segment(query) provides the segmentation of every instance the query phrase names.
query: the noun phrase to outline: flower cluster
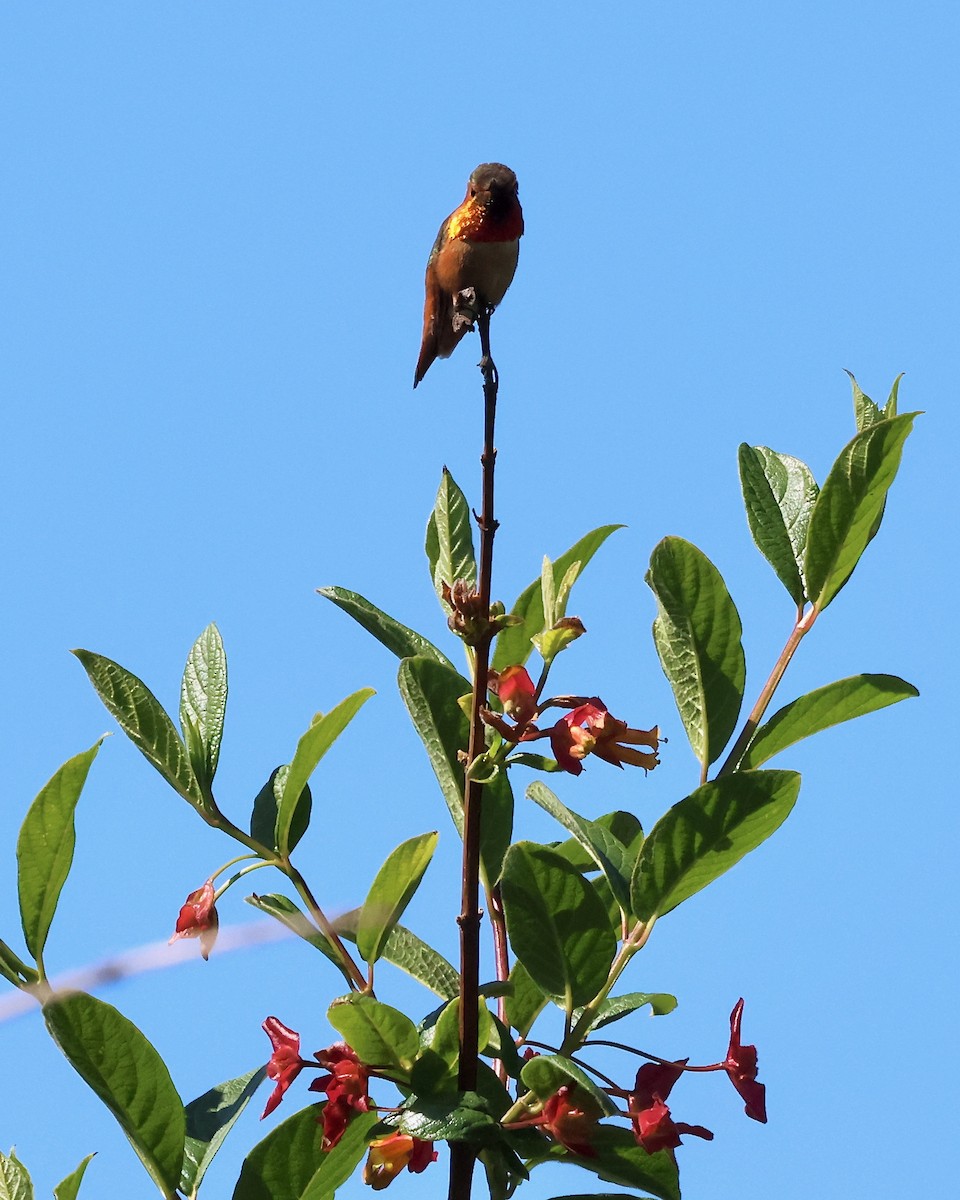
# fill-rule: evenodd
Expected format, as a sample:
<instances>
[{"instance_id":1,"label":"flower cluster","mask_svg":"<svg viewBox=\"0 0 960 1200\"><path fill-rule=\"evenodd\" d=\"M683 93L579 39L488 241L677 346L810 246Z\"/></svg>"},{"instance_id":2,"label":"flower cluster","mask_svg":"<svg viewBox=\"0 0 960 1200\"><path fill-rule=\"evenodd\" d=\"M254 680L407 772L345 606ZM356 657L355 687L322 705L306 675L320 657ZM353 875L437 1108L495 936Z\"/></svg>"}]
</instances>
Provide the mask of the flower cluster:
<instances>
[{"instance_id":1,"label":"flower cluster","mask_svg":"<svg viewBox=\"0 0 960 1200\"><path fill-rule=\"evenodd\" d=\"M312 1061L301 1057L299 1034L287 1027L275 1017L267 1017L262 1026L270 1039L273 1051L266 1067L267 1076L277 1084L266 1104L261 1119L273 1112L281 1101L286 1091L304 1068L323 1069L327 1072L313 1080L308 1090L325 1093L326 1099L319 1121L322 1125L321 1148L327 1152L338 1144L354 1114L368 1112L374 1107L368 1093L369 1070L349 1045L337 1043L315 1053ZM375 1190L382 1190L405 1168L418 1174L438 1158L432 1142L398 1133L371 1141L363 1178Z\"/></svg>"},{"instance_id":2,"label":"flower cluster","mask_svg":"<svg viewBox=\"0 0 960 1200\"><path fill-rule=\"evenodd\" d=\"M560 697L541 703L534 683L523 665L511 665L491 678L491 689L500 699L503 715L484 708L481 714L485 722L492 727L510 744L525 743L548 737L558 768L577 776L583 771L583 760L590 754L621 768L625 765L638 766L649 772L658 765L657 751L660 740L658 726L648 730L634 729L612 715L598 697ZM542 731L535 722L544 709L550 706L571 708L551 727ZM509 717L515 724L511 726L503 717ZM638 750L636 746L646 746L648 750Z\"/></svg>"},{"instance_id":3,"label":"flower cluster","mask_svg":"<svg viewBox=\"0 0 960 1200\"><path fill-rule=\"evenodd\" d=\"M766 1123L765 1087L757 1081L757 1051L755 1046L741 1044L741 1022L744 1002L740 998L730 1015L731 1034L726 1057L723 1061L706 1066L689 1066L689 1059L674 1061L659 1060L647 1062L638 1069L632 1090L608 1089L610 1095L625 1098L632 1131L637 1144L650 1154L665 1150L672 1152L681 1145L682 1135L691 1135L712 1141L714 1134L705 1127L674 1120L666 1100L685 1071L706 1072L725 1071L744 1102L746 1114L757 1121ZM593 1144L598 1123L603 1114L596 1098L574 1082L562 1087L546 1100L539 1115L517 1124L535 1125L566 1149L582 1157L596 1157L597 1152Z\"/></svg>"}]
</instances>

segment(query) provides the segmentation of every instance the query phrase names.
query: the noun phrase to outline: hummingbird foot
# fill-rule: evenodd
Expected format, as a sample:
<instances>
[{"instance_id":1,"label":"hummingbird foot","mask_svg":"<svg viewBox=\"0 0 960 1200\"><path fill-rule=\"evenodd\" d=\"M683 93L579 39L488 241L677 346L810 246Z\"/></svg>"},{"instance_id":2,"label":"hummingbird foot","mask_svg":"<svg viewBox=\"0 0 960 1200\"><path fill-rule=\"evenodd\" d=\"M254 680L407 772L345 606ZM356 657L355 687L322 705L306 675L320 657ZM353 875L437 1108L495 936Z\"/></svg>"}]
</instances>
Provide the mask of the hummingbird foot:
<instances>
[{"instance_id":1,"label":"hummingbird foot","mask_svg":"<svg viewBox=\"0 0 960 1200\"><path fill-rule=\"evenodd\" d=\"M472 331L480 314L480 306L476 295L476 291L472 286L462 290L454 295L453 326L455 333L468 330Z\"/></svg>"}]
</instances>

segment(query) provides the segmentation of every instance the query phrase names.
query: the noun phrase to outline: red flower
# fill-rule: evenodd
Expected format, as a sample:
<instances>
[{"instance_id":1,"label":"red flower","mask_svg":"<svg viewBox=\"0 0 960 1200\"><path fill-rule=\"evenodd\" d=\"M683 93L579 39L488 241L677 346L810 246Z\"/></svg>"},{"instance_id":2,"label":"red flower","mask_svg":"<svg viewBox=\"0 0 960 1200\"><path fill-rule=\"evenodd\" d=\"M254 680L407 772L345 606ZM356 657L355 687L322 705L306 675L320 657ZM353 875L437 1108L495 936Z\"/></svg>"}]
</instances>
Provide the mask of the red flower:
<instances>
[{"instance_id":1,"label":"red flower","mask_svg":"<svg viewBox=\"0 0 960 1200\"><path fill-rule=\"evenodd\" d=\"M609 713L599 700L594 700L578 706L560 720L549 732L553 753L561 769L575 775L582 772L582 760L590 753L622 769L624 763L650 770L659 765L656 753L659 742L658 726L649 731L632 729ZM642 752L632 748L638 744L649 746L653 752Z\"/></svg>"},{"instance_id":2,"label":"red flower","mask_svg":"<svg viewBox=\"0 0 960 1200\"><path fill-rule=\"evenodd\" d=\"M437 1160L438 1154L433 1148L433 1142L419 1139L405 1134L397 1133L388 1137L377 1139L370 1143L368 1158L363 1171L363 1181L377 1191L386 1188L405 1166L411 1173L421 1173L433 1162Z\"/></svg>"},{"instance_id":3,"label":"red flower","mask_svg":"<svg viewBox=\"0 0 960 1200\"><path fill-rule=\"evenodd\" d=\"M594 1101L587 1095L584 1103L573 1103L572 1097L577 1087L575 1083L562 1087L548 1099L544 1107L540 1124L553 1138L571 1152L586 1157L596 1157L597 1152L592 1145L592 1139L601 1111Z\"/></svg>"},{"instance_id":4,"label":"red flower","mask_svg":"<svg viewBox=\"0 0 960 1200\"><path fill-rule=\"evenodd\" d=\"M261 1118L265 1118L278 1106L285 1092L306 1063L300 1056L300 1036L282 1024L278 1018L270 1016L266 1019L262 1027L269 1037L273 1046L273 1052L266 1068L267 1076L276 1081L277 1085L267 1102Z\"/></svg>"},{"instance_id":5,"label":"red flower","mask_svg":"<svg viewBox=\"0 0 960 1200\"><path fill-rule=\"evenodd\" d=\"M727 1055L724 1066L733 1085L745 1102L745 1111L748 1116L762 1123L767 1121L765 1102L765 1085L756 1082L757 1068L757 1050L755 1045L741 1045L740 1036L741 1023L744 1000L740 998L734 1008L730 1020L731 1034Z\"/></svg>"},{"instance_id":6,"label":"red flower","mask_svg":"<svg viewBox=\"0 0 960 1200\"><path fill-rule=\"evenodd\" d=\"M319 1063L328 1069L329 1074L319 1077L312 1082L309 1090L326 1092L327 1099L322 1115L323 1133L322 1146L323 1150L330 1150L339 1142L354 1112L368 1112L370 1105L367 1089L368 1072L353 1050L343 1042L317 1052L315 1056Z\"/></svg>"},{"instance_id":7,"label":"red flower","mask_svg":"<svg viewBox=\"0 0 960 1200\"><path fill-rule=\"evenodd\" d=\"M200 949L203 959L207 960L216 940L218 932L219 920L214 901L215 891L211 878L200 888L190 893L181 908L176 922L175 931L168 944L182 938L198 937L200 941Z\"/></svg>"},{"instance_id":8,"label":"red flower","mask_svg":"<svg viewBox=\"0 0 960 1200\"><path fill-rule=\"evenodd\" d=\"M713 1138L712 1132L702 1127L674 1121L665 1102L672 1088L683 1072L687 1059L674 1063L647 1063L638 1070L634 1090L628 1096L628 1110L631 1115L635 1139L650 1155L662 1149L672 1149L681 1145L681 1134L690 1134L709 1140Z\"/></svg>"},{"instance_id":9,"label":"red flower","mask_svg":"<svg viewBox=\"0 0 960 1200\"><path fill-rule=\"evenodd\" d=\"M499 697L505 714L511 718L520 726L524 726L534 719L537 713L536 688L527 671L522 665L512 665L499 672L495 684L491 681L491 688Z\"/></svg>"}]
</instances>

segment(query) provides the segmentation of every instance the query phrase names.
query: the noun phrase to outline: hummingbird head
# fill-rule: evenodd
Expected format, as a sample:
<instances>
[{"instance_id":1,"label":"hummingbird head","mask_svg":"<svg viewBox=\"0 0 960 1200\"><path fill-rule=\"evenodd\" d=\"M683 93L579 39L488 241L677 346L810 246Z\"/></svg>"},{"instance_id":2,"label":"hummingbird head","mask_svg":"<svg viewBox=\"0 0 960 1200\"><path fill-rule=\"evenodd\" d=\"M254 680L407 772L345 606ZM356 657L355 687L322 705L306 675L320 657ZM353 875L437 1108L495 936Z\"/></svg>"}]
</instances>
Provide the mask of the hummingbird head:
<instances>
[{"instance_id":1,"label":"hummingbird head","mask_svg":"<svg viewBox=\"0 0 960 1200\"><path fill-rule=\"evenodd\" d=\"M470 200L479 205L495 220L504 216L518 205L518 184L517 177L513 170L501 163L486 163L478 166L469 178L465 200Z\"/></svg>"}]
</instances>

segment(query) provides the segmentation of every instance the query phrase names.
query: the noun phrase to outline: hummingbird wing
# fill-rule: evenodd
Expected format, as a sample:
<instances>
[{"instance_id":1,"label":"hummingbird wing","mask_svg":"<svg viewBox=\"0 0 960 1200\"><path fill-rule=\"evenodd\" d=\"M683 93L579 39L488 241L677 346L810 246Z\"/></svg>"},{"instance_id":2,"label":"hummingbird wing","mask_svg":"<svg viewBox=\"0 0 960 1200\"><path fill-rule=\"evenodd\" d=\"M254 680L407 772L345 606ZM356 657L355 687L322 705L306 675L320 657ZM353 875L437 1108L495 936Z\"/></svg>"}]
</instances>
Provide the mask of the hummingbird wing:
<instances>
[{"instance_id":1,"label":"hummingbird wing","mask_svg":"<svg viewBox=\"0 0 960 1200\"><path fill-rule=\"evenodd\" d=\"M425 274L425 298L423 328L420 352L415 372L414 389L418 385L436 358L449 356L467 331L466 327L455 332L453 324L453 302L451 294L440 285L436 268L436 262L441 250L447 243L447 230L452 218L448 217L441 226L429 257Z\"/></svg>"}]
</instances>

